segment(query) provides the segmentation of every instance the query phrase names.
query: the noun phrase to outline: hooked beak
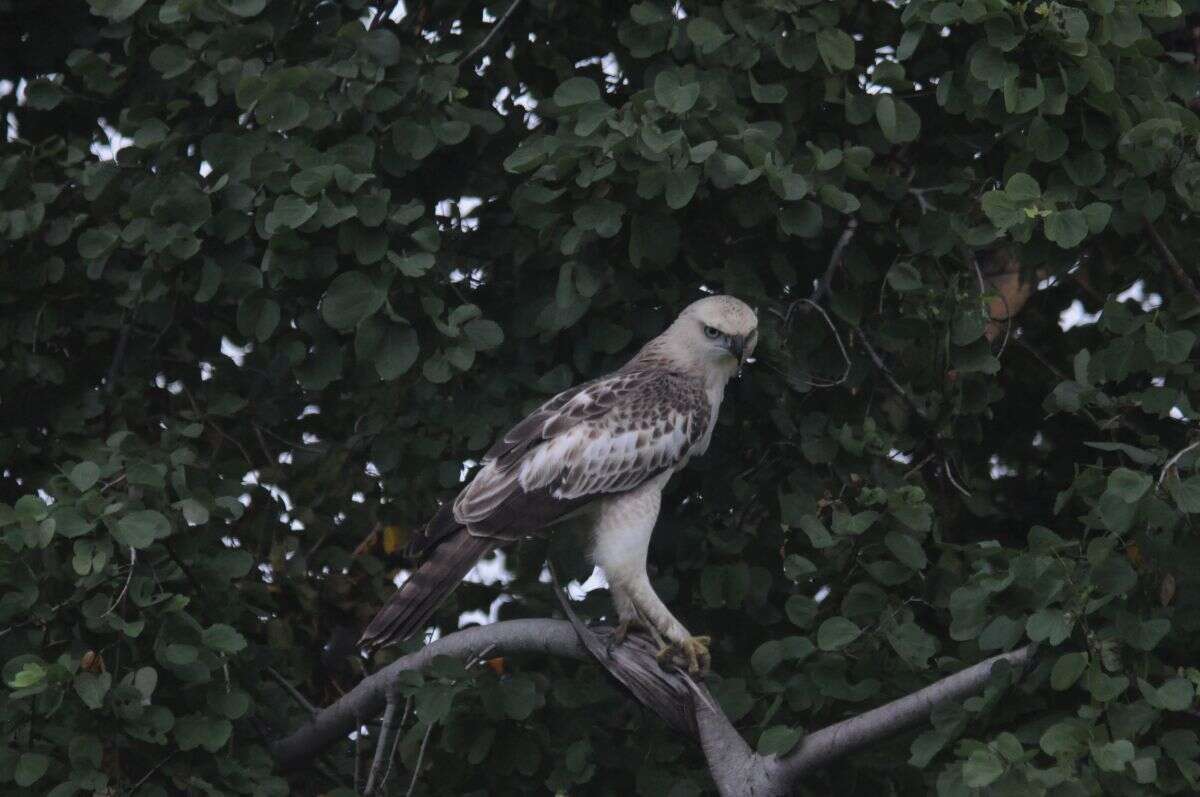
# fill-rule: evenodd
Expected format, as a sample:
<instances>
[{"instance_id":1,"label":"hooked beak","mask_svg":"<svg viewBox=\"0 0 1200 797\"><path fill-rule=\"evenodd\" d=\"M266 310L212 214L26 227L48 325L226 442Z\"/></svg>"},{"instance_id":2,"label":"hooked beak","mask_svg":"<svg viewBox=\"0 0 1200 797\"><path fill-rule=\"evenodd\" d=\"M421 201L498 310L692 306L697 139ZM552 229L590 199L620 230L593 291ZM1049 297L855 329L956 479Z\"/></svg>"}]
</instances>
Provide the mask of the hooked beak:
<instances>
[{"instance_id":1,"label":"hooked beak","mask_svg":"<svg viewBox=\"0 0 1200 797\"><path fill-rule=\"evenodd\" d=\"M745 356L746 340L745 336L740 335L730 336L729 343L729 351L738 360L738 375L740 375L745 362Z\"/></svg>"}]
</instances>

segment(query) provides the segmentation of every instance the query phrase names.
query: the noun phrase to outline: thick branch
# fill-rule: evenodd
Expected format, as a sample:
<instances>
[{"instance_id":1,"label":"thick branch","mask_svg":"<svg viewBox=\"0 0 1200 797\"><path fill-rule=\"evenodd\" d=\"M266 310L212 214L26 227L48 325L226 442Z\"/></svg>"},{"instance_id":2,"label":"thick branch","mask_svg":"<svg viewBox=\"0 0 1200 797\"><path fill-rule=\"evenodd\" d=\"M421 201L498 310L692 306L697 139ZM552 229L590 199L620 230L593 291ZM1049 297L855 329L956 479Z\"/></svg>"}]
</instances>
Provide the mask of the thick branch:
<instances>
[{"instance_id":1,"label":"thick branch","mask_svg":"<svg viewBox=\"0 0 1200 797\"><path fill-rule=\"evenodd\" d=\"M588 659L587 652L568 622L537 619L521 619L468 628L441 638L418 651L403 657L361 681L357 686L296 731L273 745L273 752L282 769L294 769L306 764L316 753L350 733L356 726L358 717L374 716L384 709L390 684L401 671L419 670L429 665L436 656L446 655L462 659L490 646L508 653L533 652L578 659Z\"/></svg>"},{"instance_id":2,"label":"thick branch","mask_svg":"<svg viewBox=\"0 0 1200 797\"><path fill-rule=\"evenodd\" d=\"M796 750L778 762L777 778L790 784L798 782L802 777L840 757L920 723L940 704L960 700L981 690L987 684L993 665L1006 660L1012 667L1024 668L1033 658L1034 646L1028 645L1013 651L997 655L969 667L902 698L808 735Z\"/></svg>"},{"instance_id":3,"label":"thick branch","mask_svg":"<svg viewBox=\"0 0 1200 797\"><path fill-rule=\"evenodd\" d=\"M718 790L725 797L772 797L789 793L804 776L842 756L921 723L938 704L961 699L984 688L993 666L1002 659L1017 667L1025 666L1033 656L1033 646L995 656L898 700L808 735L796 750L782 758L756 755L717 705L705 687L683 673L662 671L657 665L654 646L640 636L631 636L619 645L610 645L610 628L592 629L566 621L546 619L524 619L468 628L442 638L376 672L291 735L272 746L282 769L299 768L328 745L347 735L358 724L358 717L375 715L384 708L390 684L401 671L422 669L440 654L461 658L491 647L505 653L535 652L582 660L595 658L642 702L680 731L698 738Z\"/></svg>"}]
</instances>

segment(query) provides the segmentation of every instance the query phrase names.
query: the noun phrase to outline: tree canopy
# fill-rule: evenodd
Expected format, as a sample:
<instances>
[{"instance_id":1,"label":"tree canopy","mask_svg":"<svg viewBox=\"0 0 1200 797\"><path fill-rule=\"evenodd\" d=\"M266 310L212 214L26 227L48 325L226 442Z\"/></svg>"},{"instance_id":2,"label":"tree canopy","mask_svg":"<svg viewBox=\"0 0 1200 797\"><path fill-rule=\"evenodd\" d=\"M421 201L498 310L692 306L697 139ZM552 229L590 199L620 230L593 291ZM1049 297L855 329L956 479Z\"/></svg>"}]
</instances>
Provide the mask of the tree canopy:
<instances>
[{"instance_id":1,"label":"tree canopy","mask_svg":"<svg viewBox=\"0 0 1200 797\"><path fill-rule=\"evenodd\" d=\"M348 794L369 762L378 716L299 770L279 767L270 746L392 658L421 649L424 639L364 660L352 642L393 588L408 532L452 494L494 438L552 393L616 367L703 292L732 292L758 308L763 331L757 360L729 390L710 452L671 482L651 551L655 589L693 632L713 635L712 698L754 750L769 755L798 750L806 733L906 695L991 655L1038 643L1029 671L999 666L980 693L939 704L927 722L808 775L799 788L809 794L1172 794L1200 790L1200 740L1195 729L1200 592L1196 337L1200 329L1200 87L1197 0L576 2L94 0L0 4L0 791L15 794ZM480 650L468 659L442 657L397 682L406 710L387 789L423 795L510 793L695 795L715 788L701 748L637 705L591 660ZM575 537L514 545L437 613L443 637L465 623L559 614L544 564L582 584L593 571ZM612 615L606 590L573 589L576 612L592 621Z\"/></svg>"}]
</instances>

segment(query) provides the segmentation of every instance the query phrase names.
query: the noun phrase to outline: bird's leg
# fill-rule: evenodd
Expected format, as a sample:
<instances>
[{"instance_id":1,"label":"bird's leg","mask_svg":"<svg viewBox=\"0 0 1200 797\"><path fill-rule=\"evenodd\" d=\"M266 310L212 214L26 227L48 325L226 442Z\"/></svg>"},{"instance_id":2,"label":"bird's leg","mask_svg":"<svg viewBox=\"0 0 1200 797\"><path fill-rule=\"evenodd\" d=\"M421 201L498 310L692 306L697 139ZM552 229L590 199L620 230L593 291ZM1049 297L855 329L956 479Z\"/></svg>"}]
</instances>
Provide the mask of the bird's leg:
<instances>
[{"instance_id":1,"label":"bird's leg","mask_svg":"<svg viewBox=\"0 0 1200 797\"><path fill-rule=\"evenodd\" d=\"M653 633L658 631L670 644L664 644L662 638L655 634L661 647L657 658L663 666L672 665L678 666L694 674L706 672L711 662L708 646L711 640L706 636L693 636L671 613L653 590L644 572L621 586L620 591L626 593L638 616L645 621Z\"/></svg>"},{"instance_id":2,"label":"bird's leg","mask_svg":"<svg viewBox=\"0 0 1200 797\"><path fill-rule=\"evenodd\" d=\"M618 583L610 584L610 589L614 602L619 620L609 640L609 651L617 645L622 644L631 632L642 631L649 631L661 645L661 639L653 627L639 613L628 592Z\"/></svg>"}]
</instances>

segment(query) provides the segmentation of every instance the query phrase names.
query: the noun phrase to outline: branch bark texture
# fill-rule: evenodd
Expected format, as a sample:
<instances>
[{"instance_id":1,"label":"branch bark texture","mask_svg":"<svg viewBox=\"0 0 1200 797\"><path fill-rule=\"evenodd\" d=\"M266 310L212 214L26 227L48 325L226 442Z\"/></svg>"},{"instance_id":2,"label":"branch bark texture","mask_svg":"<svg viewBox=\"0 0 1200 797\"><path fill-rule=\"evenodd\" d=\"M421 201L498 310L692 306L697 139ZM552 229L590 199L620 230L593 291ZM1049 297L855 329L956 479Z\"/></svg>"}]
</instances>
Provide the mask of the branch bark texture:
<instances>
[{"instance_id":1,"label":"branch bark texture","mask_svg":"<svg viewBox=\"0 0 1200 797\"><path fill-rule=\"evenodd\" d=\"M471 657L486 649L506 654L539 653L581 660L594 658L643 705L654 711L676 730L698 739L719 792L727 797L770 797L787 794L807 775L845 755L921 723L938 704L961 699L984 688L994 665L1003 660L1013 667L1025 667L1033 658L1033 645L989 658L902 698L808 735L795 750L782 757L755 754L703 685L682 672L665 672L657 664L654 644L641 636L629 636L620 644L610 645L611 628L590 629L573 620L521 619L468 628L442 638L376 672L290 735L273 744L273 752L282 769L299 769L327 746L345 737L357 726L359 717L373 716L384 710L398 673L426 668L436 656Z\"/></svg>"}]
</instances>

